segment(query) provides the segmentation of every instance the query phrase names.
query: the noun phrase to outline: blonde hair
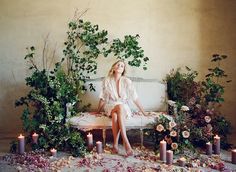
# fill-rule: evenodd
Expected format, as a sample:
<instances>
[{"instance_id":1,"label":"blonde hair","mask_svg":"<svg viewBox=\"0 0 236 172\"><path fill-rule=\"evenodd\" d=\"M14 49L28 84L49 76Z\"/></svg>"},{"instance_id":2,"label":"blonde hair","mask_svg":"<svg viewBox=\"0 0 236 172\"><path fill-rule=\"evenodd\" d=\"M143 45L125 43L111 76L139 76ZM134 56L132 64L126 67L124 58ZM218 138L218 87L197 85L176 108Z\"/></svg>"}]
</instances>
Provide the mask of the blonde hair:
<instances>
[{"instance_id":1,"label":"blonde hair","mask_svg":"<svg viewBox=\"0 0 236 172\"><path fill-rule=\"evenodd\" d=\"M124 70L121 75L124 76L126 73L126 64L124 60L121 59L119 60L114 63L109 71L108 76L111 76L109 77L113 76L114 72L114 67L117 63L121 62L124 63Z\"/></svg>"}]
</instances>

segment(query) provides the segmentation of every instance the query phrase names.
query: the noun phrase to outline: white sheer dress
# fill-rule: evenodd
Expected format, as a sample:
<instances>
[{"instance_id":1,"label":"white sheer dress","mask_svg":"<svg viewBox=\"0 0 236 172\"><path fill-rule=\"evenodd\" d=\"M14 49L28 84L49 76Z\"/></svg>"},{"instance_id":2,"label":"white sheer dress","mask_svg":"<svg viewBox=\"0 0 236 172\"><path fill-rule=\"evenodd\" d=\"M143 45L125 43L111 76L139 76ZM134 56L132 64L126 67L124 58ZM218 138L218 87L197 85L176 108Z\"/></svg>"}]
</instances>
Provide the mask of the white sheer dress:
<instances>
[{"instance_id":1,"label":"white sheer dress","mask_svg":"<svg viewBox=\"0 0 236 172\"><path fill-rule=\"evenodd\" d=\"M103 82L102 86L102 90L100 94L100 98L104 100L105 103L104 110L107 116L111 116L111 112L113 108L117 105L121 104L124 105L124 109L126 116L126 118L129 118L132 114L131 110L129 106L130 101L134 101L138 98L136 90L134 86L133 85L132 81L128 78L124 76L123 75L120 79L119 86L119 92L118 94L118 90L116 87L116 83L113 77L106 77Z\"/></svg>"}]
</instances>

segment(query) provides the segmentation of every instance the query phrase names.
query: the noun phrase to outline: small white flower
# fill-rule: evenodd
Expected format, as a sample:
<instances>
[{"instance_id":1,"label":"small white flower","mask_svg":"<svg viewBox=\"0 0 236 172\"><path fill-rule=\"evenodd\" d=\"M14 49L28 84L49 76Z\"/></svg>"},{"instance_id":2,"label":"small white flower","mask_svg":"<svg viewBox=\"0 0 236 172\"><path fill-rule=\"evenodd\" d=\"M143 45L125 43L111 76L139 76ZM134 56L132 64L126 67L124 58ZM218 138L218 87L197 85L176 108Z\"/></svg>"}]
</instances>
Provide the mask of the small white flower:
<instances>
[{"instance_id":1,"label":"small white flower","mask_svg":"<svg viewBox=\"0 0 236 172\"><path fill-rule=\"evenodd\" d=\"M171 129L176 126L176 123L174 121L170 121L172 122L169 122L169 128Z\"/></svg>"},{"instance_id":2,"label":"small white flower","mask_svg":"<svg viewBox=\"0 0 236 172\"><path fill-rule=\"evenodd\" d=\"M190 132L188 131L183 131L182 134L184 138L188 138L190 136Z\"/></svg>"},{"instance_id":3,"label":"small white flower","mask_svg":"<svg viewBox=\"0 0 236 172\"><path fill-rule=\"evenodd\" d=\"M183 111L189 111L189 107L187 106L182 106L181 109Z\"/></svg>"},{"instance_id":4,"label":"small white flower","mask_svg":"<svg viewBox=\"0 0 236 172\"><path fill-rule=\"evenodd\" d=\"M209 116L205 116L204 118L206 123L209 123L211 121L211 117Z\"/></svg>"},{"instance_id":5,"label":"small white flower","mask_svg":"<svg viewBox=\"0 0 236 172\"><path fill-rule=\"evenodd\" d=\"M175 106L176 102L171 100L168 100L168 104L171 106Z\"/></svg>"},{"instance_id":6,"label":"small white flower","mask_svg":"<svg viewBox=\"0 0 236 172\"><path fill-rule=\"evenodd\" d=\"M157 125L156 130L160 132L164 130L164 128L162 124L158 124L160 125Z\"/></svg>"},{"instance_id":7,"label":"small white flower","mask_svg":"<svg viewBox=\"0 0 236 172\"><path fill-rule=\"evenodd\" d=\"M173 131L170 132L170 136L175 137L177 136L177 132L173 130Z\"/></svg>"},{"instance_id":8,"label":"small white flower","mask_svg":"<svg viewBox=\"0 0 236 172\"><path fill-rule=\"evenodd\" d=\"M172 143L171 146L172 149L175 150L178 148L178 144L176 143Z\"/></svg>"}]
</instances>

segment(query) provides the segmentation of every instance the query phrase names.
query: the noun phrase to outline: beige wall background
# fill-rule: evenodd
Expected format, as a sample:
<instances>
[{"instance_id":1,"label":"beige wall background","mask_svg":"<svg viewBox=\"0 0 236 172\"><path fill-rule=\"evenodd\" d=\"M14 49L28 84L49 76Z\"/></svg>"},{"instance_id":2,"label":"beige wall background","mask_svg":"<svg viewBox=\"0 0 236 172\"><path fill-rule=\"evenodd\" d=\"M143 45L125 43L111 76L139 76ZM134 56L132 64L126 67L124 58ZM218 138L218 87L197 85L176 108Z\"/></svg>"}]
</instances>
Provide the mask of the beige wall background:
<instances>
[{"instance_id":1,"label":"beige wall background","mask_svg":"<svg viewBox=\"0 0 236 172\"><path fill-rule=\"evenodd\" d=\"M225 89L225 102L222 108L222 112L225 117L232 122L234 129L231 139L236 145L236 125L235 110L236 83L235 79L236 73L236 62L235 58L236 54L236 0L230 0L149 0L49 0L42 0L38 1L26 0L0 0L0 137L16 136L22 129L22 124L20 119L22 108L15 108L14 103L17 98L26 95L28 89L25 85L25 77L29 75L24 58L26 51L25 47L33 45L38 49L38 63L41 64L41 57L44 40L48 35L48 46L50 51L56 49L56 59L62 58L63 43L66 39L67 24L73 17L76 9L81 12L88 9L83 18L99 25L101 29L105 29L109 31L110 38L121 38L125 35L130 34L137 34L141 35L140 42L146 54L150 59L148 72L137 69L129 69L129 75L147 78L154 78L162 80L169 71L173 68L188 66L199 72L199 79L203 78L211 64L209 59L213 53L225 54L229 56L223 66L233 82L227 85ZM97 77L106 75L113 59L106 59L100 58ZM51 51L46 52L50 57Z\"/></svg>"}]
</instances>

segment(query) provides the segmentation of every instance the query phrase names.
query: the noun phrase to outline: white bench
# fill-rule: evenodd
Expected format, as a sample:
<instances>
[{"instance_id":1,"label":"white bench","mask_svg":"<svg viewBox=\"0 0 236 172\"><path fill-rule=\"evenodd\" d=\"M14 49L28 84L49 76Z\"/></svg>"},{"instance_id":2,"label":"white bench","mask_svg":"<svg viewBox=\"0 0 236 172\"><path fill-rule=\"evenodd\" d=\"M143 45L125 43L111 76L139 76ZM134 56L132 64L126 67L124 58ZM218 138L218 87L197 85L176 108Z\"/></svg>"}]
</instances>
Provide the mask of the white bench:
<instances>
[{"instance_id":1,"label":"white bench","mask_svg":"<svg viewBox=\"0 0 236 172\"><path fill-rule=\"evenodd\" d=\"M166 84L159 81L155 79L149 79L135 78L129 77L133 82L138 94L139 99L144 108L144 110L150 112L148 116L138 115L137 112L137 108L131 103L131 109L135 112L133 116L126 120L126 126L127 130L132 129L140 129L141 146L143 143L143 129L148 129L152 127L148 124L155 122L155 118L162 114L166 115L167 107L167 103ZM81 130L87 131L95 129L102 129L103 133L103 141L105 144L106 138L106 129L110 129L112 125L111 119L103 114L97 116L89 114L89 112L84 113L80 113L76 116L72 117L67 120L71 126ZM91 104L90 110L94 112L97 108L99 100L99 94L101 90L102 82L103 78L92 79L87 81L86 87L88 88L91 82L95 87L96 91L94 92L87 91L84 95L81 96L83 103L82 105Z\"/></svg>"}]
</instances>

